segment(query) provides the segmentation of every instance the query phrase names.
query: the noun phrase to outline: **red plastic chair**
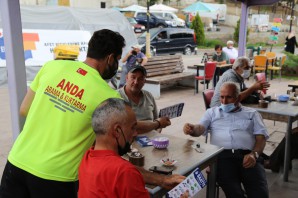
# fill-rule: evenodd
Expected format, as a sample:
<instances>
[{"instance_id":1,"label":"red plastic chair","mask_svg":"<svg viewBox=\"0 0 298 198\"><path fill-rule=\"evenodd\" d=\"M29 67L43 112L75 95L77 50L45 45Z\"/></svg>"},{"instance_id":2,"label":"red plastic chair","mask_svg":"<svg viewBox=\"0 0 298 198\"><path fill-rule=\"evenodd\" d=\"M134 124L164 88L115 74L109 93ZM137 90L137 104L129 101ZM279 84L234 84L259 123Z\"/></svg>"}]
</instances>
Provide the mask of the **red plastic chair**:
<instances>
[{"instance_id":1,"label":"red plastic chair","mask_svg":"<svg viewBox=\"0 0 298 198\"><path fill-rule=\"evenodd\" d=\"M198 82L201 80L203 80L204 84L204 91L205 89L205 84L207 84L207 90L208 88L209 82L212 80L216 69L216 62L207 62L205 63L204 72L204 76L195 76L195 93L198 93L199 89Z\"/></svg>"},{"instance_id":2,"label":"red plastic chair","mask_svg":"<svg viewBox=\"0 0 298 198\"><path fill-rule=\"evenodd\" d=\"M230 59L230 64L233 64L235 61L235 59Z\"/></svg>"},{"instance_id":3,"label":"red plastic chair","mask_svg":"<svg viewBox=\"0 0 298 198\"><path fill-rule=\"evenodd\" d=\"M205 105L206 110L210 108L210 106L211 100L214 94L214 89L207 89L202 92L202 93Z\"/></svg>"}]
</instances>

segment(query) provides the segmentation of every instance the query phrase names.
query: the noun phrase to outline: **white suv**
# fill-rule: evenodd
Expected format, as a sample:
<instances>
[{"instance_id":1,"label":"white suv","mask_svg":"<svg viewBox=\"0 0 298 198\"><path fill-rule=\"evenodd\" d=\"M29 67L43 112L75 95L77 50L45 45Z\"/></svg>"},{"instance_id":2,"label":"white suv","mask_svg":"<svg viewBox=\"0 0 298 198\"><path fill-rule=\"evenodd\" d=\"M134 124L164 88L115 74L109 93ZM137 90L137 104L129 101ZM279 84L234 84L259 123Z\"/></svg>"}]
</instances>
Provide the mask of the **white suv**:
<instances>
[{"instance_id":1,"label":"white suv","mask_svg":"<svg viewBox=\"0 0 298 198\"><path fill-rule=\"evenodd\" d=\"M176 21L175 22L178 27L185 27L185 21L183 19L177 18L179 17L175 14L171 12L161 11L152 11L150 12L156 15L156 16L160 16L166 19L168 19L172 21Z\"/></svg>"}]
</instances>

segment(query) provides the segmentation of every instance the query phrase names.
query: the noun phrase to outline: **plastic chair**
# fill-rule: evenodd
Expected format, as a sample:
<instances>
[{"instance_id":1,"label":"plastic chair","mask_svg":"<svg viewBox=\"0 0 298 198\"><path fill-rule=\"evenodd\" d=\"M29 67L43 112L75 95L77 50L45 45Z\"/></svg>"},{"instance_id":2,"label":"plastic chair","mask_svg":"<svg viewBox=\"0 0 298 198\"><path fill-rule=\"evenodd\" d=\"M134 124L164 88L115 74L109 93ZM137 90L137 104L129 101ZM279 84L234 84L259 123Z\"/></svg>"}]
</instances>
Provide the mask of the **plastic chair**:
<instances>
[{"instance_id":1,"label":"plastic chair","mask_svg":"<svg viewBox=\"0 0 298 198\"><path fill-rule=\"evenodd\" d=\"M273 71L279 71L279 81L281 81L281 77L282 67L284 65L286 58L286 56L284 56L280 58L278 62L279 62L278 66L268 66L268 70L272 71L271 72L271 81L273 78Z\"/></svg>"},{"instance_id":2,"label":"plastic chair","mask_svg":"<svg viewBox=\"0 0 298 198\"><path fill-rule=\"evenodd\" d=\"M202 92L203 97L206 110L210 108L210 104L213 96L214 94L214 89L207 89ZM206 134L205 143L209 142L208 141L208 133Z\"/></svg>"},{"instance_id":3,"label":"plastic chair","mask_svg":"<svg viewBox=\"0 0 298 198\"><path fill-rule=\"evenodd\" d=\"M262 55L257 55L255 56L254 57L254 73L255 75L256 71L261 71L265 72L266 70L267 61L267 57Z\"/></svg>"},{"instance_id":4,"label":"plastic chair","mask_svg":"<svg viewBox=\"0 0 298 198\"><path fill-rule=\"evenodd\" d=\"M216 68L216 62L206 62L205 64L204 71L204 75L202 76L195 76L195 93L198 93L199 89L198 81L203 80L204 84L204 91L205 89L205 84L207 84L207 90L208 88L209 82L213 79Z\"/></svg>"},{"instance_id":5,"label":"plastic chair","mask_svg":"<svg viewBox=\"0 0 298 198\"><path fill-rule=\"evenodd\" d=\"M214 89L207 89L202 92L203 97L206 110L210 108L210 106L211 100L214 94Z\"/></svg>"},{"instance_id":6,"label":"plastic chair","mask_svg":"<svg viewBox=\"0 0 298 198\"><path fill-rule=\"evenodd\" d=\"M230 64L234 64L235 60L236 59L230 59Z\"/></svg>"},{"instance_id":7,"label":"plastic chair","mask_svg":"<svg viewBox=\"0 0 298 198\"><path fill-rule=\"evenodd\" d=\"M268 52L267 51L266 56L268 60L267 59L268 63L268 67L269 65L273 66L275 62L276 58L276 53L274 52Z\"/></svg>"},{"instance_id":8,"label":"plastic chair","mask_svg":"<svg viewBox=\"0 0 298 198\"><path fill-rule=\"evenodd\" d=\"M203 97L206 110L210 108L210 106L211 100L214 94L214 89L207 89L202 92ZM216 188L215 197L219 198L219 188L220 188L217 182L216 183ZM206 170L207 176L207 180L208 180L210 176L209 177L210 172L210 168L208 167ZM206 134L205 143L209 142L208 141L208 133ZM208 192L207 193L208 195Z\"/></svg>"}]
</instances>

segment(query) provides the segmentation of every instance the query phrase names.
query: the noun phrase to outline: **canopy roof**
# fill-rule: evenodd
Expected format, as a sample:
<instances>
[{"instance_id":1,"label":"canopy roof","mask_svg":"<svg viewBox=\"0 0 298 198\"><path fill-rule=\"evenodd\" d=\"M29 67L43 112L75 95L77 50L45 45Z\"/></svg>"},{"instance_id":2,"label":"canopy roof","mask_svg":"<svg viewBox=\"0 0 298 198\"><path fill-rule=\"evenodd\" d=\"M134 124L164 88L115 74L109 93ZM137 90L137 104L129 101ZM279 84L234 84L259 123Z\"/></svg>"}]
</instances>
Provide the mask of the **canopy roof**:
<instances>
[{"instance_id":1,"label":"canopy roof","mask_svg":"<svg viewBox=\"0 0 298 198\"><path fill-rule=\"evenodd\" d=\"M147 8L142 6L136 5L132 5L125 8L122 8L121 11L128 11L126 12L130 11L133 12L147 9Z\"/></svg>"},{"instance_id":2,"label":"canopy roof","mask_svg":"<svg viewBox=\"0 0 298 198\"><path fill-rule=\"evenodd\" d=\"M153 5L149 7L150 9L150 11L165 11L174 12L178 12L178 9L170 7L171 6L167 6L163 4L156 4L154 5Z\"/></svg>"},{"instance_id":3,"label":"canopy roof","mask_svg":"<svg viewBox=\"0 0 298 198\"><path fill-rule=\"evenodd\" d=\"M183 9L184 12L213 12L217 10L209 4L208 4L201 2L197 2Z\"/></svg>"},{"instance_id":4,"label":"canopy roof","mask_svg":"<svg viewBox=\"0 0 298 198\"><path fill-rule=\"evenodd\" d=\"M108 29L119 32L125 38L126 44L126 48L124 49L124 53L129 50L131 46L137 43L136 37L132 29L130 24L124 16L119 11L112 9L96 9L78 8L59 6L21 6L20 9L21 13L22 27L24 29L32 29L55 30L83 30L88 31L92 34L94 31L102 29ZM2 28L2 20L0 14L0 28Z\"/></svg>"}]
</instances>

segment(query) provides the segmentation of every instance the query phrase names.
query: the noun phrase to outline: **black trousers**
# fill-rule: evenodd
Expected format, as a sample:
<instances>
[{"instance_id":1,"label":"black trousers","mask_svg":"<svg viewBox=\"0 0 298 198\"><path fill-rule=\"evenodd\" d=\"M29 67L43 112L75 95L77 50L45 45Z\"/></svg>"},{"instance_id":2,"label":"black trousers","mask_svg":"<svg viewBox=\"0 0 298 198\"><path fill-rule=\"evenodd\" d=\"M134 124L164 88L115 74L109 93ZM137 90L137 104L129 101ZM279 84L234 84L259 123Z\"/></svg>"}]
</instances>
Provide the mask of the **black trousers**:
<instances>
[{"instance_id":1,"label":"black trousers","mask_svg":"<svg viewBox=\"0 0 298 198\"><path fill-rule=\"evenodd\" d=\"M282 167L284 162L285 146L285 136L276 148L271 155L269 159L270 161L271 170L275 172L279 172L281 165ZM290 145L291 143L290 154L290 160L297 159L298 157L298 133L293 133L295 134L291 134L291 140Z\"/></svg>"},{"instance_id":2,"label":"black trousers","mask_svg":"<svg viewBox=\"0 0 298 198\"><path fill-rule=\"evenodd\" d=\"M0 190L0 198L61 198L76 198L78 189L78 182L63 182L50 180L46 180L35 176L13 165L8 161L7 162L3 174L1 181Z\"/></svg>"},{"instance_id":3,"label":"black trousers","mask_svg":"<svg viewBox=\"0 0 298 198\"><path fill-rule=\"evenodd\" d=\"M244 155L252 152L248 150L236 150L234 153L230 150L225 150L219 155L217 165L217 182L224 192L227 198L243 198L247 196L249 198L268 198L269 196L268 189L265 172L264 168L261 162L260 163L261 159L257 160L257 162L255 166L251 168L243 168L243 161ZM242 185L245 189L243 191Z\"/></svg>"}]
</instances>

